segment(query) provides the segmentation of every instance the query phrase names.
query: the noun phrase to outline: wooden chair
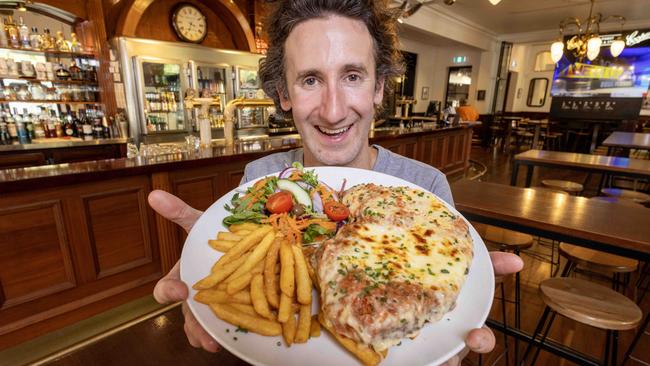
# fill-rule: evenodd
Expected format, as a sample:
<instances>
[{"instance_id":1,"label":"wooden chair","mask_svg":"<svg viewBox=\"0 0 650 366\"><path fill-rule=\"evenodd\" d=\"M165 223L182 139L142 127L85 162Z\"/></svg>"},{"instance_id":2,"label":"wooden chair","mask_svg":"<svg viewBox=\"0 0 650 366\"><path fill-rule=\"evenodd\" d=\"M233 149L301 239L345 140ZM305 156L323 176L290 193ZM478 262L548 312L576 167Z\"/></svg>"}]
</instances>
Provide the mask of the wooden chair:
<instances>
[{"instance_id":1,"label":"wooden chair","mask_svg":"<svg viewBox=\"0 0 650 366\"><path fill-rule=\"evenodd\" d=\"M598 328L606 330L606 345L603 359L605 364L617 365L618 331L634 329L638 326L643 316L642 311L635 303L620 293L601 285L577 278L555 277L543 281L539 287L540 295L546 306L544 311L538 322L530 342L524 353L522 363L524 362L536 341L538 335L542 335L538 343L544 344L556 315L559 314L575 321ZM538 346L530 365L534 365L541 348ZM552 316L547 324L548 315Z\"/></svg>"},{"instance_id":2,"label":"wooden chair","mask_svg":"<svg viewBox=\"0 0 650 366\"><path fill-rule=\"evenodd\" d=\"M546 179L541 182L543 187L564 191L570 194L574 194L578 195L580 193L584 190L584 186L582 184L570 181L550 179Z\"/></svg>"}]
</instances>

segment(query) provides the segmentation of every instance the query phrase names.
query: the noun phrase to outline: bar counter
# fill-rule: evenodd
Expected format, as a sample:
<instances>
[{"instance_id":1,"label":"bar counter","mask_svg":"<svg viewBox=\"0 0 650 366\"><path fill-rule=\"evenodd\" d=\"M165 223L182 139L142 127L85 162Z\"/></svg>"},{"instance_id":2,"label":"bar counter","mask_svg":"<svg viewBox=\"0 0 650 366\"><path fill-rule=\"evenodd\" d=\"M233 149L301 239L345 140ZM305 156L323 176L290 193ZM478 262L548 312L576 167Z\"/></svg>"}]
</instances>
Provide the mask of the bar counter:
<instances>
[{"instance_id":1,"label":"bar counter","mask_svg":"<svg viewBox=\"0 0 650 366\"><path fill-rule=\"evenodd\" d=\"M185 234L172 223L155 214L147 205L147 195L156 188L173 193L197 209L204 210L220 197L238 185L248 162L273 152L289 150L300 145L299 139L289 136L242 141L228 148L218 141L210 148L193 153L178 153L148 157L128 158L0 170L0 247L0 350L151 293L154 283L172 268L180 256ZM382 129L371 133L371 141L393 151L437 167L447 174L461 173L468 168L471 143L472 125L437 129Z\"/></svg>"}]
</instances>

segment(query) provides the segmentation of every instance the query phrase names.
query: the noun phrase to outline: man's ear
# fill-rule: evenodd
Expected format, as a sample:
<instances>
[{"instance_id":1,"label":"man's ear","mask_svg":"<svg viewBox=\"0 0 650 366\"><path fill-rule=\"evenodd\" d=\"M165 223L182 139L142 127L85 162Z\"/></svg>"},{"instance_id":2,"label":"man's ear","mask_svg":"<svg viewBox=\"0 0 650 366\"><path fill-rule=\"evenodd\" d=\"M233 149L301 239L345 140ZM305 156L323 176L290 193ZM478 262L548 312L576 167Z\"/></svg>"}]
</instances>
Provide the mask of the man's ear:
<instances>
[{"instance_id":1,"label":"man's ear","mask_svg":"<svg viewBox=\"0 0 650 366\"><path fill-rule=\"evenodd\" d=\"M384 92L385 79L386 78L382 77L381 78L377 80L375 87L375 91L373 99L374 104L377 105L381 105L381 104L383 100Z\"/></svg>"},{"instance_id":2,"label":"man's ear","mask_svg":"<svg viewBox=\"0 0 650 366\"><path fill-rule=\"evenodd\" d=\"M286 112L290 111L292 107L291 103L286 87L281 87L279 84L276 88L279 97L280 103L282 110Z\"/></svg>"}]
</instances>

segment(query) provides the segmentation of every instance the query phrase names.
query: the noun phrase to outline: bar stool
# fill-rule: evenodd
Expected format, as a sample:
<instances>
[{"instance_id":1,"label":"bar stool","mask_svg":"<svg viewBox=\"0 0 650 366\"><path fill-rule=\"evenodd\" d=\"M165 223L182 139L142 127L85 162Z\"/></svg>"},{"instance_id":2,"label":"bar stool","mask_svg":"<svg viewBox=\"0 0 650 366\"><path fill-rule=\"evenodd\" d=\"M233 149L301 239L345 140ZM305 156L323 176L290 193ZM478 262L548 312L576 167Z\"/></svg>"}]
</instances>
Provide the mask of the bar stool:
<instances>
[{"instance_id":1,"label":"bar stool","mask_svg":"<svg viewBox=\"0 0 650 366\"><path fill-rule=\"evenodd\" d=\"M546 179L541 182L543 187L564 191L570 194L578 194L583 191L584 188L582 184L570 181L550 179Z\"/></svg>"},{"instance_id":2,"label":"bar stool","mask_svg":"<svg viewBox=\"0 0 650 366\"><path fill-rule=\"evenodd\" d=\"M530 235L510 230L489 225L485 225L479 233L486 243L494 245L501 251L509 251L519 255L522 250L530 248L533 244L533 237ZM515 298L514 302L515 308L515 328L520 329L521 325L521 298L520 273L515 273ZM518 341L515 337L514 359L518 360Z\"/></svg>"},{"instance_id":3,"label":"bar stool","mask_svg":"<svg viewBox=\"0 0 650 366\"><path fill-rule=\"evenodd\" d=\"M504 284L506 276L495 276L495 288L500 288L501 298L501 310L504 328L507 328L506 303L512 301L507 300L505 296L505 289ZM498 363L502 357L505 357L505 362L506 366L509 366L509 359L508 355L509 351L508 342L508 337L506 332L504 332L504 351L493 361L491 365L494 365ZM478 365L482 366L483 362L482 358L482 354L478 354Z\"/></svg>"},{"instance_id":4,"label":"bar stool","mask_svg":"<svg viewBox=\"0 0 650 366\"><path fill-rule=\"evenodd\" d=\"M591 249L563 243L561 243L559 247L560 254L567 258L568 261L562 274L562 277L569 276L570 272L578 265L590 271L603 271L613 273L612 280L612 288L617 291L619 290L620 276L623 273L626 277L626 284L628 281L629 274L637 270L640 263L636 260Z\"/></svg>"},{"instance_id":5,"label":"bar stool","mask_svg":"<svg viewBox=\"0 0 650 366\"><path fill-rule=\"evenodd\" d=\"M631 190L622 189L616 188L601 188L601 193L606 196L619 198L629 200L642 204L650 202L650 195L644 193Z\"/></svg>"},{"instance_id":6,"label":"bar stool","mask_svg":"<svg viewBox=\"0 0 650 366\"><path fill-rule=\"evenodd\" d=\"M627 206L642 207L646 207L641 204L633 201L634 200L623 199L618 197L602 196L596 196L589 199L591 200L620 204L622 204Z\"/></svg>"},{"instance_id":7,"label":"bar stool","mask_svg":"<svg viewBox=\"0 0 650 366\"><path fill-rule=\"evenodd\" d=\"M617 365L618 331L634 329L638 326L643 315L641 309L632 301L623 295L613 290L598 284L581 279L564 277L556 277L547 279L541 282L539 287L540 295L546 306L533 334L532 339L526 350L522 359L522 365L536 341L537 335L541 334L540 345L544 344L556 315L559 314L583 324L606 330L606 345L604 359L604 365L610 364ZM534 365L541 349L538 345L530 365ZM552 315L547 324L548 315ZM546 329L541 333L542 328Z\"/></svg>"}]
</instances>

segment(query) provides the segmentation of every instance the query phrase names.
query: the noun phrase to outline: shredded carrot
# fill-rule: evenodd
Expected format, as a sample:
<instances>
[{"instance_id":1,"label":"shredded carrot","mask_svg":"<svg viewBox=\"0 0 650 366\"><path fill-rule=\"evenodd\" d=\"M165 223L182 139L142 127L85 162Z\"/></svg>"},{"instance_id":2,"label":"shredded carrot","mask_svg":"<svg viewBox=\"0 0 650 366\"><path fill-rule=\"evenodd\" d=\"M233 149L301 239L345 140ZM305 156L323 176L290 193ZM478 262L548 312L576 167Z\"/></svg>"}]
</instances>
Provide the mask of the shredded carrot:
<instances>
[{"instance_id":1,"label":"shredded carrot","mask_svg":"<svg viewBox=\"0 0 650 366\"><path fill-rule=\"evenodd\" d=\"M300 181L302 178L302 174L300 171L296 170L294 170L288 178L289 180L294 181Z\"/></svg>"},{"instance_id":2,"label":"shredded carrot","mask_svg":"<svg viewBox=\"0 0 650 366\"><path fill-rule=\"evenodd\" d=\"M286 236L292 244L295 243L299 244L302 243L302 235L301 230L296 223L296 219L290 216L286 213L279 214L273 214L265 221L271 224L273 228Z\"/></svg>"}]
</instances>

